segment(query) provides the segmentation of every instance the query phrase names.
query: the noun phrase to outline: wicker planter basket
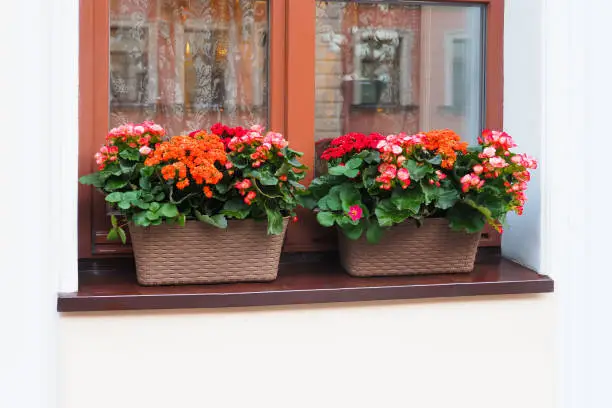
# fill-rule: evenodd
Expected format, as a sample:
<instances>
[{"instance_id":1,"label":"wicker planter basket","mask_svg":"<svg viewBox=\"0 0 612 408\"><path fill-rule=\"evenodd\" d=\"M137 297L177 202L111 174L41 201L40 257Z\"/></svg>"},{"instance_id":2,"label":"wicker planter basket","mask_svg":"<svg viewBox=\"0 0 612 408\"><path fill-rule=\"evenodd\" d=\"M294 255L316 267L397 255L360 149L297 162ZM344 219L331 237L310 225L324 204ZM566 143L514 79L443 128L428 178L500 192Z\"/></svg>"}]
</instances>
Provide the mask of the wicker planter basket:
<instances>
[{"instance_id":1,"label":"wicker planter basket","mask_svg":"<svg viewBox=\"0 0 612 408\"><path fill-rule=\"evenodd\" d=\"M394 226L385 232L379 244L368 244L364 235L357 241L349 240L343 233L339 231L339 241L340 257L342 265L348 273L354 276L372 276L405 275L469 272L473 270L479 239L481 233L469 234L450 230L447 219L441 218L431 218L424 221L422 227L418 228L415 222L409 221Z\"/></svg>"},{"instance_id":2,"label":"wicker planter basket","mask_svg":"<svg viewBox=\"0 0 612 408\"><path fill-rule=\"evenodd\" d=\"M227 229L221 229L196 221L188 221L184 227L163 224L158 226L144 228L131 225L130 229L138 282L143 285L165 285L260 281L271 281L277 278L279 260L288 221L285 217L283 233L278 235L266 235L266 222L257 222L253 220L229 220Z\"/></svg>"}]
</instances>

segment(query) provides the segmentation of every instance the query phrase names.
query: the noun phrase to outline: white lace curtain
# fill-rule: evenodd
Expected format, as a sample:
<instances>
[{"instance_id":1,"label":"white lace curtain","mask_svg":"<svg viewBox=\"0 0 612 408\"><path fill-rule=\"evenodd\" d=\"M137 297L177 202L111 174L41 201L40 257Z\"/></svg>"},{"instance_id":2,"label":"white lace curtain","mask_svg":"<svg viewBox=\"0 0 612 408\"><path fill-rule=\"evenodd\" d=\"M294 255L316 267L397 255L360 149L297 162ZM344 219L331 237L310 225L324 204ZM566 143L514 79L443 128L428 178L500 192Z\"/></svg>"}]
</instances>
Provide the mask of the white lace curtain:
<instances>
[{"instance_id":1,"label":"white lace curtain","mask_svg":"<svg viewBox=\"0 0 612 408\"><path fill-rule=\"evenodd\" d=\"M125 122L153 120L165 126L170 134L179 134L202 128L206 128L219 121L232 125L266 124L268 116L267 96L268 68L268 8L266 2L251 0L112 0L110 14L110 97L109 128Z\"/></svg>"}]
</instances>

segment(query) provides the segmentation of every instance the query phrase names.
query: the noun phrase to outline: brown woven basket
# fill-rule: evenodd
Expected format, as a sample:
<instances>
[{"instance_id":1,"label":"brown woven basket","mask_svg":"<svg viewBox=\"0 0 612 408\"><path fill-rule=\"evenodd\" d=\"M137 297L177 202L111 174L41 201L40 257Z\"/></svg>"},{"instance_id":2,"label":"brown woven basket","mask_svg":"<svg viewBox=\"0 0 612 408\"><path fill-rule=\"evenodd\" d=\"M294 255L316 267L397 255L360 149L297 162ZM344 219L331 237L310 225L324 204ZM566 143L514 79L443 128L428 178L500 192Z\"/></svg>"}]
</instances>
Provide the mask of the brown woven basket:
<instances>
[{"instance_id":1,"label":"brown woven basket","mask_svg":"<svg viewBox=\"0 0 612 408\"><path fill-rule=\"evenodd\" d=\"M340 257L342 265L348 273L354 276L374 276L455 273L469 272L473 270L480 233L469 234L451 230L447 220L443 218L425 219L423 224L419 229L414 221L407 221L392 227L384 233L380 243L376 244L368 244L364 235L358 240L350 240L343 233L339 231L339 241Z\"/></svg>"},{"instance_id":2,"label":"brown woven basket","mask_svg":"<svg viewBox=\"0 0 612 408\"><path fill-rule=\"evenodd\" d=\"M131 225L130 229L138 282L144 286L257 281L271 281L277 278L279 260L288 221L285 217L283 232L278 235L267 235L266 230L267 226L266 222L257 222L253 220L229 220L227 229L220 229L198 221L187 221L184 227L164 224L157 226L144 228Z\"/></svg>"}]
</instances>

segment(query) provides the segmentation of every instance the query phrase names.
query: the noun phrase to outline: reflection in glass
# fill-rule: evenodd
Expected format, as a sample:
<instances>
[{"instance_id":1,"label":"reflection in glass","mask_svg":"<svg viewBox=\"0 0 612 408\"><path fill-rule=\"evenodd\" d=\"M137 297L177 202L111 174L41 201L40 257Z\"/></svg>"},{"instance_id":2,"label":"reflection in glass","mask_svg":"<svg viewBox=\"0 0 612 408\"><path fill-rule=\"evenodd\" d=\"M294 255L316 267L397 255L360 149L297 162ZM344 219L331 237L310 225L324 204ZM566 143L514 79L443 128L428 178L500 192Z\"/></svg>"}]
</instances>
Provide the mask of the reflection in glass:
<instances>
[{"instance_id":1,"label":"reflection in glass","mask_svg":"<svg viewBox=\"0 0 612 408\"><path fill-rule=\"evenodd\" d=\"M232 125L267 124L268 114L267 100L268 6L266 1L244 0L111 0L110 15L110 76L109 80L110 110L110 128L125 122L153 120L165 126L171 135L208 127L219 121Z\"/></svg>"},{"instance_id":2,"label":"reflection in glass","mask_svg":"<svg viewBox=\"0 0 612 408\"><path fill-rule=\"evenodd\" d=\"M483 84L482 25L483 7L476 5L427 5L404 3L318 1L316 19L316 109L315 128L316 150L319 155L331 139L350 132L410 133L437 128L451 128L473 144L483 124ZM322 163L317 163L317 172L321 171Z\"/></svg>"}]
</instances>

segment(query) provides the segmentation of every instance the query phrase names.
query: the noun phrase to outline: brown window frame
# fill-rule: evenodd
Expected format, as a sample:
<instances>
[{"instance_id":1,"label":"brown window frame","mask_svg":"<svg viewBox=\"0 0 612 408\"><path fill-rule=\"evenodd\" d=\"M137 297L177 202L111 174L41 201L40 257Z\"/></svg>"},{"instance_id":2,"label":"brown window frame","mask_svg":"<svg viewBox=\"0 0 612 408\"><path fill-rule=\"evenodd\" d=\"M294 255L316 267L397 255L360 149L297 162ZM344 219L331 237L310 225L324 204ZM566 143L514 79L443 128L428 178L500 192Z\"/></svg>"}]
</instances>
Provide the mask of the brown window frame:
<instances>
[{"instance_id":1,"label":"brown window frame","mask_svg":"<svg viewBox=\"0 0 612 408\"><path fill-rule=\"evenodd\" d=\"M312 180L314 163L315 101L315 25L316 0L270 0L270 97L269 101L270 127L285 134L294 149L304 152L303 162L311 168L305 180L305 184ZM103 141L108 130L109 70L109 0L80 0L79 93L79 175L87 174L95 170L92 157ZM485 124L486 128L503 129L503 46L504 0L437 0L430 3L441 4L448 3L481 4L486 6L485 47ZM130 255L131 247L105 241L108 222L104 200L89 186L79 186L78 210L79 258ZM332 250L336 246L333 232L317 225L312 214L301 210L299 223L291 225L288 231L284 250L289 252ZM486 228L480 246L499 246L502 238L492 229ZM312 25L303 23L312 20Z\"/></svg>"}]
</instances>

